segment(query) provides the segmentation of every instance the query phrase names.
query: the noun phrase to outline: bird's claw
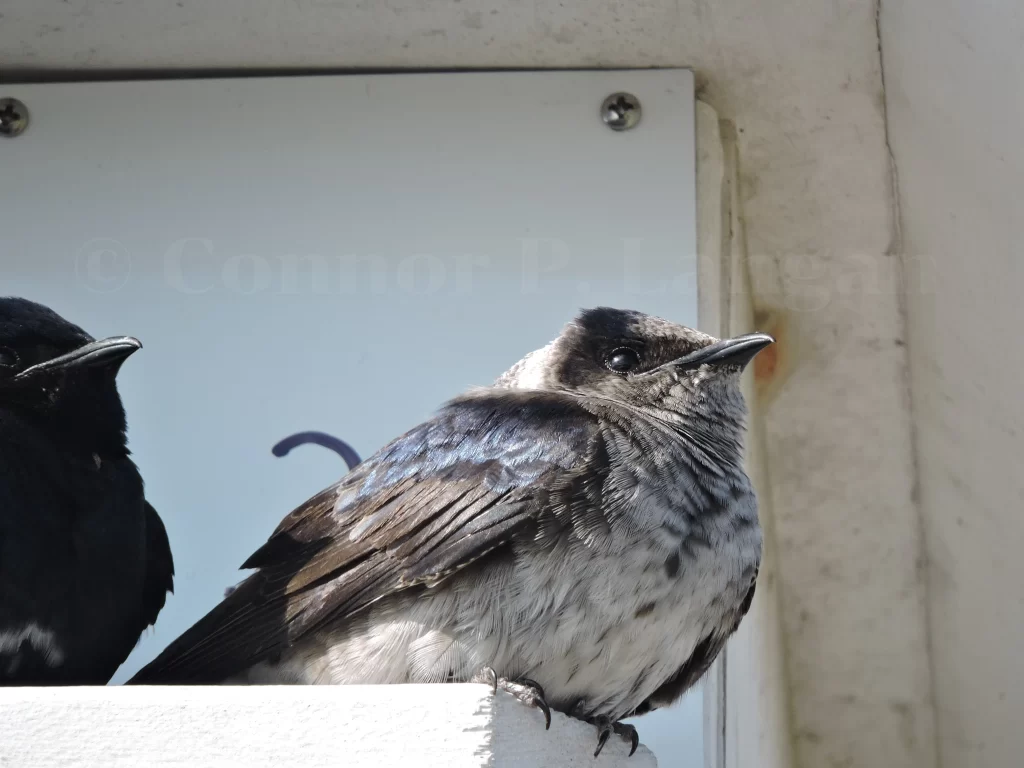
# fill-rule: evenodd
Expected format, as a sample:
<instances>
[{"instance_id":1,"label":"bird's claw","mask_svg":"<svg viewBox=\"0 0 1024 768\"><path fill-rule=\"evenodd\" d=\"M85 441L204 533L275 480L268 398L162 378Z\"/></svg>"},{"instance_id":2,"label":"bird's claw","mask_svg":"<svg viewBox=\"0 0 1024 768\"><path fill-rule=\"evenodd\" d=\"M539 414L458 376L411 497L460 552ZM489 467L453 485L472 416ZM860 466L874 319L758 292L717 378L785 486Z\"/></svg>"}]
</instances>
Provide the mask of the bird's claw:
<instances>
[{"instance_id":1,"label":"bird's claw","mask_svg":"<svg viewBox=\"0 0 1024 768\"><path fill-rule=\"evenodd\" d=\"M508 686L503 689L516 696L519 700L532 705L541 710L545 718L545 730L549 730L551 723L551 711L546 699L544 691L540 684L528 678L520 677L516 682L505 681ZM526 697L510 689L514 687L525 692Z\"/></svg>"},{"instance_id":2,"label":"bird's claw","mask_svg":"<svg viewBox=\"0 0 1024 768\"><path fill-rule=\"evenodd\" d=\"M551 711L542 688L539 684L532 680L521 676L515 680L499 677L492 667L484 667L473 677L472 682L481 682L491 685L492 692L496 694L499 688L515 697L521 703L540 709L545 716L545 730L550 729L551 721Z\"/></svg>"},{"instance_id":3,"label":"bird's claw","mask_svg":"<svg viewBox=\"0 0 1024 768\"><path fill-rule=\"evenodd\" d=\"M610 735L614 733L628 740L631 745L629 757L635 753L639 744L639 736L635 727L631 725L612 721L606 715L588 720L598 728L598 744L594 754L595 759L600 754Z\"/></svg>"},{"instance_id":4,"label":"bird's claw","mask_svg":"<svg viewBox=\"0 0 1024 768\"><path fill-rule=\"evenodd\" d=\"M471 682L482 683L489 684L492 688L492 694L496 694L498 687L498 677L494 669L490 667L483 667L471 680Z\"/></svg>"}]
</instances>

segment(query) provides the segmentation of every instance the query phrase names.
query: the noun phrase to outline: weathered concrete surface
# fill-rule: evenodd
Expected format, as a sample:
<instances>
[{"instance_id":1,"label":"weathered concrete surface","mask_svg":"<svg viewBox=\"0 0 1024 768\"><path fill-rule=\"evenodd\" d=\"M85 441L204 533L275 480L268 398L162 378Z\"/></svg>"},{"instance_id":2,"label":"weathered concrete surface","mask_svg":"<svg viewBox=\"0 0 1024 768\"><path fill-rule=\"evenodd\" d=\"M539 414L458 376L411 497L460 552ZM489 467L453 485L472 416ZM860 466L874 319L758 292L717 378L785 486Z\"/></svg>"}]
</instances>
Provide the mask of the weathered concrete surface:
<instances>
[{"instance_id":1,"label":"weathered concrete surface","mask_svg":"<svg viewBox=\"0 0 1024 768\"><path fill-rule=\"evenodd\" d=\"M928 561L930 623L941 764L946 768L996 768L1020 764L1024 748L1024 662L1021 651L1024 623L1022 547L1024 543L1024 399L1021 395L1024 347L1020 340L1024 270L1021 266L1021 200L1024 187L1024 16L1019 5L1011 3L972 4L954 0L904 0L883 4L882 22L890 133L900 181L903 243L907 259L907 308L913 404Z\"/></svg>"}]
</instances>

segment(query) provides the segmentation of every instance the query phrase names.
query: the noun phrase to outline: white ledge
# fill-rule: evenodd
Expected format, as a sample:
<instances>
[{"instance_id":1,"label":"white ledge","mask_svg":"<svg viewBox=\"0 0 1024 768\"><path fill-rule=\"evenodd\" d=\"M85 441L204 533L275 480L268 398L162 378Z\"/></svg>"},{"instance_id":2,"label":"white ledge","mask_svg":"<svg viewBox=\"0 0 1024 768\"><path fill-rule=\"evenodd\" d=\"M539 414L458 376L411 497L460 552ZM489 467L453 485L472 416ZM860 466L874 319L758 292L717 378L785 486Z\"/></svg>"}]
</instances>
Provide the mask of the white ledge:
<instances>
[{"instance_id":1,"label":"white ledge","mask_svg":"<svg viewBox=\"0 0 1024 768\"><path fill-rule=\"evenodd\" d=\"M412 766L520 768L562 766L657 768L653 754L642 745L631 758L627 742L612 734L597 760L593 756L597 738L597 728L553 712L550 730L545 731L542 713L482 684L469 685L128 687L0 688L0 766L7 768L183 766L243 766L247 768L345 766Z\"/></svg>"}]
</instances>

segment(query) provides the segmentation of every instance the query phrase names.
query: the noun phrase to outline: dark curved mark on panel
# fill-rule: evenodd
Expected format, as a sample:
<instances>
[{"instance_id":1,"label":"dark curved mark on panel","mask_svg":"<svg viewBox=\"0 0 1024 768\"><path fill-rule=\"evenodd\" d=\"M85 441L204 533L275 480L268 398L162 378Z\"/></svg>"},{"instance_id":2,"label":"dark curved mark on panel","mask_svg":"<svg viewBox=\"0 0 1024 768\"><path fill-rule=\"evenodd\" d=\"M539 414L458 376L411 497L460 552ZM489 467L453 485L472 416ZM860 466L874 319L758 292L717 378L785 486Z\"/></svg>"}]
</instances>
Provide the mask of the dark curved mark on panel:
<instances>
[{"instance_id":1,"label":"dark curved mark on panel","mask_svg":"<svg viewBox=\"0 0 1024 768\"><path fill-rule=\"evenodd\" d=\"M349 470L361 463L361 459L355 450L344 441L326 433L317 431L304 431L290 436L283 439L273 446L272 453L279 458L286 455L297 446L309 443L317 444L334 451L346 462Z\"/></svg>"}]
</instances>

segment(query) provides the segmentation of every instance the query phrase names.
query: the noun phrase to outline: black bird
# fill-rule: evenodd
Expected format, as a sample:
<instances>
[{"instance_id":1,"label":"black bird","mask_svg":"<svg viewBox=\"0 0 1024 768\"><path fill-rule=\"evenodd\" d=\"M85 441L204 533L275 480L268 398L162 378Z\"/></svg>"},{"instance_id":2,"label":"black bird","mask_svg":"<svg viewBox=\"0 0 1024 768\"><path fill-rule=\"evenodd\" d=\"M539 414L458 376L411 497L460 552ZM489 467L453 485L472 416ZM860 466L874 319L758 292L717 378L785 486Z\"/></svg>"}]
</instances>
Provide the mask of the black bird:
<instances>
[{"instance_id":1,"label":"black bird","mask_svg":"<svg viewBox=\"0 0 1024 768\"><path fill-rule=\"evenodd\" d=\"M154 622L173 586L173 561L166 532L160 517L144 497L143 481L127 449L125 413L114 380L123 361L142 346L135 338L117 337L98 341L45 306L20 298L0 298L0 625L0 685L39 685L106 684L132 650L144 630Z\"/></svg>"},{"instance_id":2,"label":"black bird","mask_svg":"<svg viewBox=\"0 0 1024 768\"><path fill-rule=\"evenodd\" d=\"M745 407L738 377L749 360L773 340L763 333L722 340L638 312L600 308L582 312L552 343L521 360L488 388L476 389L448 403L431 419L398 438L287 516L266 543L242 565L258 570L137 675L133 683L301 683L350 684L487 681L548 712L550 707L599 726L598 752L612 731L636 741L636 730L617 721L673 702L704 674L749 607L762 549L755 496L742 466Z\"/></svg>"}]
</instances>

